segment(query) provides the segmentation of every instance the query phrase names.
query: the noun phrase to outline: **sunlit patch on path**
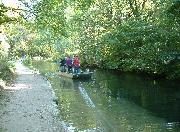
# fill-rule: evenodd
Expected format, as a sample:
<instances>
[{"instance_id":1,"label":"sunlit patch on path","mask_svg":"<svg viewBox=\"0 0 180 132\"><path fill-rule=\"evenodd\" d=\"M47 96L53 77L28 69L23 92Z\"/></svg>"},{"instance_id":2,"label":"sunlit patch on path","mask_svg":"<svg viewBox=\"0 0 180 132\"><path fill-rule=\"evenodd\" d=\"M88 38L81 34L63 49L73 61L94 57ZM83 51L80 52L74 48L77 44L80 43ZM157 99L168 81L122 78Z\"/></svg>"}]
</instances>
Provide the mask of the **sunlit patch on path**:
<instances>
[{"instance_id":1,"label":"sunlit patch on path","mask_svg":"<svg viewBox=\"0 0 180 132\"><path fill-rule=\"evenodd\" d=\"M19 75L26 74L27 75L40 74L39 72L34 70L30 70L29 68L23 66L21 62L22 61L17 61L15 64L16 68L15 72Z\"/></svg>"},{"instance_id":2,"label":"sunlit patch on path","mask_svg":"<svg viewBox=\"0 0 180 132\"><path fill-rule=\"evenodd\" d=\"M16 84L8 87L6 87L3 89L14 90L26 89L30 89L31 88L30 85L22 84Z\"/></svg>"}]
</instances>

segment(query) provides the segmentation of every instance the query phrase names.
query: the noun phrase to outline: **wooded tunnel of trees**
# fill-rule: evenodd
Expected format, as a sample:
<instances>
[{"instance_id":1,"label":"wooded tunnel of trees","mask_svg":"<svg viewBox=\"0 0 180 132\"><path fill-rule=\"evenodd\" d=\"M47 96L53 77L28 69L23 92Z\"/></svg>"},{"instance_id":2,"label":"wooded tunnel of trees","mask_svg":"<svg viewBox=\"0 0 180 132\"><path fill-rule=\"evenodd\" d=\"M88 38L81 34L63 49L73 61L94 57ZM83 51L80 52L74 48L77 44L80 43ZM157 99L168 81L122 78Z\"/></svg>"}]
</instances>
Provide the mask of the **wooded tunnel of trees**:
<instances>
[{"instance_id":1,"label":"wooded tunnel of trees","mask_svg":"<svg viewBox=\"0 0 180 132\"><path fill-rule=\"evenodd\" d=\"M30 59L39 56L46 60L46 59L56 61L68 54L78 53L80 57L82 65L102 68L107 69L113 69L128 72L139 72L146 73L157 76L163 76L169 79L180 79L180 0L98 0L31 0L31 2L27 2L26 0L19 0L22 6L15 8L7 7L2 3L0 6L0 16L1 36L5 36L5 41L1 40L0 47L0 78L7 78L6 73L10 73L9 67L13 67L8 61L26 55L26 59ZM14 13L13 17L8 15L9 12ZM5 68L7 72L4 71Z\"/></svg>"}]
</instances>

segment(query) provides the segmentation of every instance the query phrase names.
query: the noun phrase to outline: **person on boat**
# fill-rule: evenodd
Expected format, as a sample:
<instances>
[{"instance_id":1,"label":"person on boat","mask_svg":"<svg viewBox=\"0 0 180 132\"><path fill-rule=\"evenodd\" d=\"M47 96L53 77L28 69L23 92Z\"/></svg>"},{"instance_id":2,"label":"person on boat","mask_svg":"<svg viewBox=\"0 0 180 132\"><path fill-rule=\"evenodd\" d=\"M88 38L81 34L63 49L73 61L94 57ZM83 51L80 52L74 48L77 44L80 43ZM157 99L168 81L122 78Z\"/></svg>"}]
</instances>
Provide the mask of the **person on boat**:
<instances>
[{"instance_id":1,"label":"person on boat","mask_svg":"<svg viewBox=\"0 0 180 132\"><path fill-rule=\"evenodd\" d=\"M73 60L73 64L74 72L76 74L80 73L80 61L77 55L76 54Z\"/></svg>"},{"instance_id":2,"label":"person on boat","mask_svg":"<svg viewBox=\"0 0 180 132\"><path fill-rule=\"evenodd\" d=\"M64 58L63 57L60 61L60 70L61 72L65 72L66 70L66 59Z\"/></svg>"},{"instance_id":3,"label":"person on boat","mask_svg":"<svg viewBox=\"0 0 180 132\"><path fill-rule=\"evenodd\" d=\"M69 55L66 59L66 65L68 69L68 73L71 73L72 71L72 60Z\"/></svg>"}]
</instances>

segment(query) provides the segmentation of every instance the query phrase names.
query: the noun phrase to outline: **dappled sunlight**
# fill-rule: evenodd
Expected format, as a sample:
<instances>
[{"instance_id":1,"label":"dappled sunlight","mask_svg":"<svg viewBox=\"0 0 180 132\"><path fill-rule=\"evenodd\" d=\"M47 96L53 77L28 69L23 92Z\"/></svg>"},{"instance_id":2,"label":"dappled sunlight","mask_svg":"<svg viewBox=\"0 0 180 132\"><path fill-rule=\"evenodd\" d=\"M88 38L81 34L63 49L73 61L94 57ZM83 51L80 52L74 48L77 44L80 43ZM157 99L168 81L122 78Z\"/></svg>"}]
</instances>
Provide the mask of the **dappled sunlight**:
<instances>
[{"instance_id":1,"label":"dappled sunlight","mask_svg":"<svg viewBox=\"0 0 180 132\"><path fill-rule=\"evenodd\" d=\"M24 67L21 61L19 60L18 62L17 60L15 64L16 68L15 72L19 75L29 75L40 74L38 70L31 70L28 68ZM3 81L0 81L0 83L3 87L4 85L4 89L9 90L16 90L27 89L31 89L31 86L29 84L21 83L16 83L10 86L5 86L5 83L3 86Z\"/></svg>"},{"instance_id":2,"label":"dappled sunlight","mask_svg":"<svg viewBox=\"0 0 180 132\"><path fill-rule=\"evenodd\" d=\"M28 75L33 74L34 74L33 71L26 70L22 70L18 69L16 71L19 75L26 74L30 74Z\"/></svg>"},{"instance_id":3,"label":"dappled sunlight","mask_svg":"<svg viewBox=\"0 0 180 132\"><path fill-rule=\"evenodd\" d=\"M38 124L47 121L48 125L43 128L36 129L37 126L41 126L36 123L32 124L28 122L30 128L23 130L34 131L44 131L46 127L55 131L53 127L53 117L51 125L48 117L44 117L44 112L50 112L46 108L52 104L58 108L56 117L65 122L66 126L69 131L105 131L110 132L123 131L141 131L145 132L154 131L162 132L167 131L179 131L180 127L180 91L179 87L180 73L180 46L180 14L179 10L180 0L169 1L153 0L69 0L64 1L56 0L0 0L1 16L0 24L2 28L0 32L0 60L0 80L0 85L5 88L0 87L0 91L7 93L8 98L12 94L15 100L17 104L26 102L44 107L32 108L39 115L31 116L32 109L29 109L31 114L23 115L24 118L39 116ZM80 69L80 74L75 76L67 73L68 69ZM6 80L9 81L16 82L11 86L6 86ZM75 65L76 61L76 54L79 58L78 67ZM73 63L69 65L69 56ZM14 65L14 60L21 58ZM5 97L3 92L3 98L0 94L0 100ZM66 72L60 75L64 68ZM6 122L2 120L7 125L12 123ZM86 75L86 71L91 73ZM90 75L90 79L85 78ZM15 102L11 101L9 105ZM13 61L11 65L9 61ZM170 81L165 80L170 78ZM24 97L24 102L21 101Z\"/></svg>"},{"instance_id":4,"label":"dappled sunlight","mask_svg":"<svg viewBox=\"0 0 180 132\"><path fill-rule=\"evenodd\" d=\"M19 4L20 4L19 1L15 0L7 0L9 1L5 0L0 1L5 5L5 6L14 8L18 8Z\"/></svg>"},{"instance_id":5,"label":"dappled sunlight","mask_svg":"<svg viewBox=\"0 0 180 132\"><path fill-rule=\"evenodd\" d=\"M22 62L20 61L21 60L17 61L15 65L16 65L16 70L14 71L20 75L25 74L26 75L39 74L40 74L39 71L35 70L31 70L23 66Z\"/></svg>"},{"instance_id":6,"label":"dappled sunlight","mask_svg":"<svg viewBox=\"0 0 180 132\"><path fill-rule=\"evenodd\" d=\"M21 83L17 84L11 86L3 88L5 89L8 90L16 90L27 89L31 89L30 85L25 84Z\"/></svg>"}]
</instances>

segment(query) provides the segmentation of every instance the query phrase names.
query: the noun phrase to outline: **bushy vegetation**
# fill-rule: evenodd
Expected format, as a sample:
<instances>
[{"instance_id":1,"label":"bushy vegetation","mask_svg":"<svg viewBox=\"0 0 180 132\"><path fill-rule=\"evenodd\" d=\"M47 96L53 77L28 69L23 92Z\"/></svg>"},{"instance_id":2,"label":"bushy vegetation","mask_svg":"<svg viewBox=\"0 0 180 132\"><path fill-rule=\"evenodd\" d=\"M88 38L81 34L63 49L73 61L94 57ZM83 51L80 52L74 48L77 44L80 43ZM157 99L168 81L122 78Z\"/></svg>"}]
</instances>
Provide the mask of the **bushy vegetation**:
<instances>
[{"instance_id":1,"label":"bushy vegetation","mask_svg":"<svg viewBox=\"0 0 180 132\"><path fill-rule=\"evenodd\" d=\"M10 46L10 54L13 56L21 56L25 54L31 58L38 56L40 56L46 59L56 60L65 55L78 51L83 65L95 66L100 68L113 69L124 71L137 72L144 72L149 74L165 76L167 78L176 79L180 79L180 42L180 12L179 14L180 6L180 1L164 0L165 1L157 0L87 0L67 1L51 0L52 1L42 0L33 4L33 8L28 9L34 14L33 22L20 20L10 31L8 27L6 31Z\"/></svg>"},{"instance_id":2,"label":"bushy vegetation","mask_svg":"<svg viewBox=\"0 0 180 132\"><path fill-rule=\"evenodd\" d=\"M8 60L8 56L7 51L6 42L4 45L4 42L0 42L0 80L2 79L4 81L8 84L9 83L11 83L14 78L14 71L13 73L14 69L14 65Z\"/></svg>"},{"instance_id":3,"label":"bushy vegetation","mask_svg":"<svg viewBox=\"0 0 180 132\"><path fill-rule=\"evenodd\" d=\"M0 79L1 79L7 84L13 83L12 82L15 76L14 71L14 67L13 63L8 62L8 60L4 58L3 60L1 57L0 62Z\"/></svg>"},{"instance_id":4,"label":"bushy vegetation","mask_svg":"<svg viewBox=\"0 0 180 132\"><path fill-rule=\"evenodd\" d=\"M14 71L14 66L12 62L10 62L10 60L8 50L9 44L5 41L3 29L4 28L3 25L16 20L16 18L8 16L7 13L9 10L13 10L0 3L0 39L1 37L0 44L0 80L3 80L6 84L10 84L13 80L15 76Z\"/></svg>"},{"instance_id":5,"label":"bushy vegetation","mask_svg":"<svg viewBox=\"0 0 180 132\"><path fill-rule=\"evenodd\" d=\"M96 57L96 60L100 62L103 57L105 61L100 64L109 69L119 69L123 71L129 71L146 72L152 74L165 75L169 78L177 78L180 74L179 70L180 66L180 58L178 58L180 54L180 30L178 29L178 25L173 25L173 27L168 27L168 25L151 25L146 22L128 21L128 22L117 27L116 29L109 33L107 33L102 37L102 41L99 48L103 50L100 51L99 61ZM177 29L175 33L173 29Z\"/></svg>"}]
</instances>

